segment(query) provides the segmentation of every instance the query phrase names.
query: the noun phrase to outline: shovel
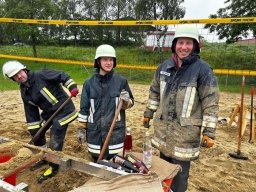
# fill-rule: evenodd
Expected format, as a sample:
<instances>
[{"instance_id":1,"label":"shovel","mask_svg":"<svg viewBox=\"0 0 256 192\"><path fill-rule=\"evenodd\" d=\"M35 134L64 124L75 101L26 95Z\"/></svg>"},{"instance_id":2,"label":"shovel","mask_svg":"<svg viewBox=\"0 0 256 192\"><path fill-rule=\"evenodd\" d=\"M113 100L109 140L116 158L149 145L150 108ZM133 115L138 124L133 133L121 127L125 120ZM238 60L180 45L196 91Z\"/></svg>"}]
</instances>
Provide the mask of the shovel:
<instances>
[{"instance_id":1,"label":"shovel","mask_svg":"<svg viewBox=\"0 0 256 192\"><path fill-rule=\"evenodd\" d=\"M104 154L109 142L112 132L116 122L116 118L117 119L122 107L123 102L120 98L119 104L118 102L118 107L116 111L115 115L110 128L105 141L99 156L97 161L102 160Z\"/></svg>"},{"instance_id":2,"label":"shovel","mask_svg":"<svg viewBox=\"0 0 256 192\"><path fill-rule=\"evenodd\" d=\"M238 146L237 151L233 153L229 153L230 157L237 159L246 160L249 158L245 156L244 156L241 151L241 145L242 129L243 112L244 90L244 86L245 80L245 76L243 76L242 80L242 84L241 99L241 103L239 113L239 124L238 129L239 127L238 133L239 131L238 140Z\"/></svg>"},{"instance_id":3,"label":"shovel","mask_svg":"<svg viewBox=\"0 0 256 192\"><path fill-rule=\"evenodd\" d=\"M29 142L28 144L34 144L35 141L39 138L40 134L48 125L59 112L71 99L72 97L72 95L68 97L69 98L64 101L66 102L63 102L60 106L53 114L46 122L37 132L34 136Z\"/></svg>"}]
</instances>

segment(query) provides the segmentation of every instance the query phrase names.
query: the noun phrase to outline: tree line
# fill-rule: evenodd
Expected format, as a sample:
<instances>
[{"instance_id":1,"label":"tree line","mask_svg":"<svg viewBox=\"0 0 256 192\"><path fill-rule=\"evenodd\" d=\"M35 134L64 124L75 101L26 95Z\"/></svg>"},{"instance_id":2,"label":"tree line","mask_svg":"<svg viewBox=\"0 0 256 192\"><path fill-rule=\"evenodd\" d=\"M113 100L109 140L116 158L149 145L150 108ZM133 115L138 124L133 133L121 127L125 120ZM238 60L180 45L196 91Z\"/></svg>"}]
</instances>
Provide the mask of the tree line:
<instances>
[{"instance_id":1,"label":"tree line","mask_svg":"<svg viewBox=\"0 0 256 192\"><path fill-rule=\"evenodd\" d=\"M69 20L148 20L175 19L179 19L183 17L185 13L184 7L180 6L185 0L71 0L0 0L0 17L9 18L38 19ZM8 44L16 42L25 42L32 45L43 44L55 44L60 45L64 44L81 45L96 45L103 42L119 45L141 44L142 36L145 31L149 31L156 28L148 26L75 26L53 25L43 25L8 23L1 23L0 28L0 42L3 44Z\"/></svg>"},{"instance_id":2,"label":"tree line","mask_svg":"<svg viewBox=\"0 0 256 192\"><path fill-rule=\"evenodd\" d=\"M185 14L185 8L181 5L186 0L0 0L0 17L5 18L13 18L49 20L94 20L98 21L107 20L170 20L183 18ZM96 46L102 43L110 43L115 46L136 45L141 45L144 33L153 30L164 31L168 30L168 26L77 26L55 25L40 25L30 24L8 23L0 23L0 44L12 44L16 42L23 42L32 45L35 58L36 56L36 45L75 45L73 46L83 45ZM252 17L256 15L256 0L225 0L226 7L218 10L216 14L208 16L211 18L238 17ZM236 41L243 36L246 37L251 31L255 38L256 31L255 22L250 24L208 24L205 28L209 28L211 32L216 31L221 40L226 38L228 42L232 42ZM200 5L198 5L198 11L200 11Z\"/></svg>"}]
</instances>

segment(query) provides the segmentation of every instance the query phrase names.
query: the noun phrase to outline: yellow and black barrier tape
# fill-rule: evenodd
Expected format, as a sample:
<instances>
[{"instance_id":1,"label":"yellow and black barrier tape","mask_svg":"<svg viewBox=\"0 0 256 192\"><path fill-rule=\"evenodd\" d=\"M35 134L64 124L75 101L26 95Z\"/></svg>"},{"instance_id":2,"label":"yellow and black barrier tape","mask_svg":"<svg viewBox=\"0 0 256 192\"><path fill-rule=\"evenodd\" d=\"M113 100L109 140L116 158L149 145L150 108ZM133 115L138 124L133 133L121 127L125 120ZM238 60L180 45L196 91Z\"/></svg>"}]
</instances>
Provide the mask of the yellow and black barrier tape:
<instances>
[{"instance_id":1,"label":"yellow and black barrier tape","mask_svg":"<svg viewBox=\"0 0 256 192\"><path fill-rule=\"evenodd\" d=\"M94 66L94 62L79 61L69 60L52 59L46 58L39 58L23 56L8 55L4 54L0 54L0 58L4 58L20 60L36 61L43 62L55 63L70 64L80 65L89 66ZM118 64L118 68L136 69L152 70L156 70L156 66L146 66L136 65L122 64Z\"/></svg>"},{"instance_id":2,"label":"yellow and black barrier tape","mask_svg":"<svg viewBox=\"0 0 256 192\"><path fill-rule=\"evenodd\" d=\"M227 75L227 74L231 75L235 75L244 76L242 75L249 76L256 76L256 71L250 70L241 70L225 69L214 69L214 73L217 74L223 74Z\"/></svg>"},{"instance_id":3,"label":"yellow and black barrier tape","mask_svg":"<svg viewBox=\"0 0 256 192\"><path fill-rule=\"evenodd\" d=\"M36 61L43 62L58 63L69 64L84 65L89 66L93 66L93 63L91 62L80 61L68 60L53 59L45 58L37 58L33 57L21 56L10 55L0 54L0 58L6 58L19 60Z\"/></svg>"},{"instance_id":4,"label":"yellow and black barrier tape","mask_svg":"<svg viewBox=\"0 0 256 192\"><path fill-rule=\"evenodd\" d=\"M239 18L221 18L199 19L191 19L169 20L125 20L119 21L113 20L115 21L109 20L104 21L82 20L46 20L28 19L6 18L0 18L0 22L9 23L40 24L57 25L55 24L62 25L99 25L126 26L148 25L161 25L182 24L207 24L228 23L255 23L256 21L256 17L243 17Z\"/></svg>"},{"instance_id":5,"label":"yellow and black barrier tape","mask_svg":"<svg viewBox=\"0 0 256 192\"><path fill-rule=\"evenodd\" d=\"M22 56L8 55L4 54L0 54L0 58L4 58L20 60L36 61L53 63L72 64L79 65L90 66L94 66L94 62L79 61L69 60L52 59L46 58L39 58ZM215 69L213 70L215 74L232 75L236 75L241 76L245 75L246 76L256 76L256 71L250 70L242 70L224 69ZM157 66L148 66L136 65L122 64L118 64L118 68L134 69L145 70L156 70L157 68Z\"/></svg>"}]
</instances>

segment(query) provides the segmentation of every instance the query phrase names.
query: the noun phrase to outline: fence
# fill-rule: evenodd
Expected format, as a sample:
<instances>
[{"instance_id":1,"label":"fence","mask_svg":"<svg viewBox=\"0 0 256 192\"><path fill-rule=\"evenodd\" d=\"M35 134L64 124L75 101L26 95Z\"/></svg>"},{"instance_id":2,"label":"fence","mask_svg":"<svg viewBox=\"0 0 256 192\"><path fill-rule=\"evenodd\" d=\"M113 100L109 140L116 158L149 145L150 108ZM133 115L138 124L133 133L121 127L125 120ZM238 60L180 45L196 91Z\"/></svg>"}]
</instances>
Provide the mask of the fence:
<instances>
[{"instance_id":1,"label":"fence","mask_svg":"<svg viewBox=\"0 0 256 192\"><path fill-rule=\"evenodd\" d=\"M256 67L255 63L256 59L256 45L254 41L241 41L230 44L226 44L223 40L219 40L217 33L211 33L205 28L205 24L227 24L256 23L256 17L248 17L246 18L227 18L205 19L182 20L138 21L72 21L50 20L17 19L13 18L0 18L0 25L3 29L7 24L15 25L18 29L23 25L32 24L32 26L42 32L42 27L52 25L63 25L69 27L75 26L78 27L88 26L101 27L113 27L105 30L106 34L116 35L115 27L119 28L133 26L167 26L168 31L175 31L178 25L185 24L196 24L199 32L203 40L203 46L200 54L201 58L211 65L218 77L220 84L225 87L230 85L237 86L241 80L238 76L244 75L248 76L246 83L251 84L255 84ZM24 43L13 45L0 45L0 58L9 59L13 59L29 61L35 61L38 63L44 63L42 67L54 67L54 65L49 63L55 63L55 65L64 64L72 64L68 67L79 69L80 73L89 75L93 73L93 64L95 48L98 46L92 41L86 44L80 43L80 46L63 46L63 39L59 39L59 45L55 40L53 44L49 36L47 41L36 46L37 58L34 57L33 46ZM161 50L155 51L146 50L143 43L147 35L148 31L143 31L142 37L142 41L136 41L136 37L130 38L131 46L122 46L113 44L117 52L118 65L117 72L121 73L127 77L129 81L138 82L143 82L148 83L152 78L154 71L161 61L170 57L170 51L166 51L162 52ZM72 34L68 37L66 37L65 42L74 42ZM250 33L247 39L253 39L253 35ZM109 43L108 40L103 38L103 43ZM78 38L75 40L78 42L83 40ZM75 64L79 66L74 67Z\"/></svg>"}]
</instances>

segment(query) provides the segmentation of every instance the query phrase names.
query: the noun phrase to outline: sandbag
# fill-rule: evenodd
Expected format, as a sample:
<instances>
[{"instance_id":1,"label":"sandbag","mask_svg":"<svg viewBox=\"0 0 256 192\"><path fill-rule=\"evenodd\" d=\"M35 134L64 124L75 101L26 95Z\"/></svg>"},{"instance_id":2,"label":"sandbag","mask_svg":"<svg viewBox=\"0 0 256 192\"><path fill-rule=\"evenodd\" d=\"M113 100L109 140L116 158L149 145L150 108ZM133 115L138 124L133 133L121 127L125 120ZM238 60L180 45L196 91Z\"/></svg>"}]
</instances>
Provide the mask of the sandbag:
<instances>
[{"instance_id":1,"label":"sandbag","mask_svg":"<svg viewBox=\"0 0 256 192\"><path fill-rule=\"evenodd\" d=\"M179 165L169 163L165 160L161 159L157 156L153 156L152 161L152 166L149 174L145 174L133 173L117 177L108 181L100 181L92 183L85 183L85 185L81 186L70 191L71 192L100 192L121 192L119 191L126 192L136 191L145 192L159 192L163 191L162 182L166 179L174 178L180 169ZM141 160L142 158L142 153L132 153Z\"/></svg>"},{"instance_id":2,"label":"sandbag","mask_svg":"<svg viewBox=\"0 0 256 192\"><path fill-rule=\"evenodd\" d=\"M103 181L87 184L84 185L78 188L72 190L69 192L85 192L83 191L90 192L118 192L122 191L123 192L130 192L134 191L147 192L159 192L163 191L161 183L157 174L152 172L153 173L147 174L138 174L134 173L126 175L123 175L108 181Z\"/></svg>"}]
</instances>

